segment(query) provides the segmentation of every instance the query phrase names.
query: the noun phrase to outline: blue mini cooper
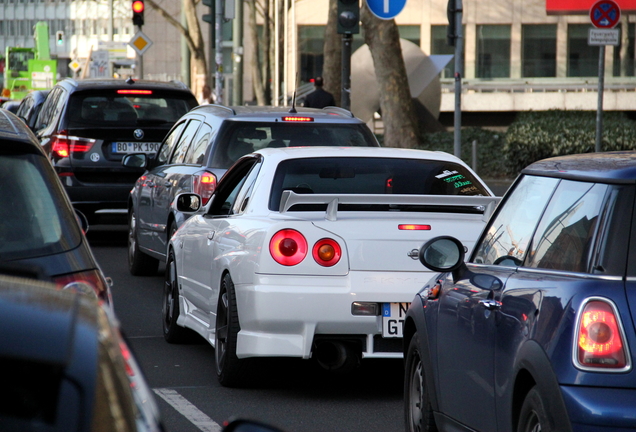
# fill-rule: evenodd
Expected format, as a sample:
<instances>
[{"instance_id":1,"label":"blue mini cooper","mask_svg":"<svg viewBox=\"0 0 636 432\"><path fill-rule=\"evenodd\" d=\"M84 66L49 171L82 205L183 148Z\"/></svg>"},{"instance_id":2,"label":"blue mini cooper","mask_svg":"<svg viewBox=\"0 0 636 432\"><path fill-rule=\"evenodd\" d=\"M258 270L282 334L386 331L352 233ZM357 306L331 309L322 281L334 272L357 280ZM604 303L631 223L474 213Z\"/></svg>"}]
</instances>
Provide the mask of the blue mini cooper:
<instances>
[{"instance_id":1,"label":"blue mini cooper","mask_svg":"<svg viewBox=\"0 0 636 432\"><path fill-rule=\"evenodd\" d=\"M519 432L620 431L636 429L636 372L632 366L636 347L636 219L636 152L612 152L558 157L536 162L523 170L484 229L469 259L464 263L464 246L453 237L436 237L420 249L420 260L425 266L439 273L416 295L406 316L404 332L405 377L405 418L407 431L515 431Z\"/></svg>"}]
</instances>

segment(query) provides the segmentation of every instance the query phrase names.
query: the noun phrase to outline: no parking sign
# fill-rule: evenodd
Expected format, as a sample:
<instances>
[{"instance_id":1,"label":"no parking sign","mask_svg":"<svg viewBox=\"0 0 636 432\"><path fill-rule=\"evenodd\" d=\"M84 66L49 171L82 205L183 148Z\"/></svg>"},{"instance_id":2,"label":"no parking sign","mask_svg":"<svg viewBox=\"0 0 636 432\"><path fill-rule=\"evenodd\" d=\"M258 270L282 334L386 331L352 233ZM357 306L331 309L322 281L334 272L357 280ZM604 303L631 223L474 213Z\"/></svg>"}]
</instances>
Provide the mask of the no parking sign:
<instances>
[{"instance_id":1,"label":"no parking sign","mask_svg":"<svg viewBox=\"0 0 636 432\"><path fill-rule=\"evenodd\" d=\"M597 28L606 29L610 29L616 26L620 19L621 14L620 7L613 0L600 0L593 5L590 10L590 18L593 25Z\"/></svg>"}]
</instances>

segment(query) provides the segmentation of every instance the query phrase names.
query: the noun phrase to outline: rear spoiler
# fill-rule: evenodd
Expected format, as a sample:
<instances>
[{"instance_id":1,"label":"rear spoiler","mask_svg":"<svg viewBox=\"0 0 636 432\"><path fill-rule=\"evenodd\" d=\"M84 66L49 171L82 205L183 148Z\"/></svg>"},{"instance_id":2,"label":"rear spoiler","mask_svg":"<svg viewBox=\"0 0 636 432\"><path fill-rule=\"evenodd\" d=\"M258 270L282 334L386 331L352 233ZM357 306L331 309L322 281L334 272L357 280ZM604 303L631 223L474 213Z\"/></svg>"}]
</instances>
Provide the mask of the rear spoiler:
<instances>
[{"instance_id":1,"label":"rear spoiler","mask_svg":"<svg viewBox=\"0 0 636 432\"><path fill-rule=\"evenodd\" d=\"M502 197L446 195L429 195L375 194L297 194L290 190L283 190L279 210L281 214L286 213L292 206L300 204L327 204L325 220L337 221L338 204L355 204L420 205L457 206L475 207L483 210L483 221L487 222Z\"/></svg>"}]
</instances>

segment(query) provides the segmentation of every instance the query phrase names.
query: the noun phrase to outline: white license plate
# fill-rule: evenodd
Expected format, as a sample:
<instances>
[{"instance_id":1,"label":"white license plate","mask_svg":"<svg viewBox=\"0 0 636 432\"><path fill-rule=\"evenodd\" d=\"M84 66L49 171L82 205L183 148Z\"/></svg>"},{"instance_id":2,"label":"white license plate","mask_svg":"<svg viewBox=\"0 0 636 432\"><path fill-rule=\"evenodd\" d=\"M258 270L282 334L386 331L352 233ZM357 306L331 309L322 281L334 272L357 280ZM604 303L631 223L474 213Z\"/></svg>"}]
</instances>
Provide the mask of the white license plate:
<instances>
[{"instance_id":1,"label":"white license plate","mask_svg":"<svg viewBox=\"0 0 636 432\"><path fill-rule=\"evenodd\" d=\"M143 153L152 154L157 152L160 145L160 143L154 142L112 142L112 154Z\"/></svg>"},{"instance_id":2,"label":"white license plate","mask_svg":"<svg viewBox=\"0 0 636 432\"><path fill-rule=\"evenodd\" d=\"M382 336L386 338L403 338L403 328L405 316L410 305L410 303L382 303Z\"/></svg>"}]
</instances>

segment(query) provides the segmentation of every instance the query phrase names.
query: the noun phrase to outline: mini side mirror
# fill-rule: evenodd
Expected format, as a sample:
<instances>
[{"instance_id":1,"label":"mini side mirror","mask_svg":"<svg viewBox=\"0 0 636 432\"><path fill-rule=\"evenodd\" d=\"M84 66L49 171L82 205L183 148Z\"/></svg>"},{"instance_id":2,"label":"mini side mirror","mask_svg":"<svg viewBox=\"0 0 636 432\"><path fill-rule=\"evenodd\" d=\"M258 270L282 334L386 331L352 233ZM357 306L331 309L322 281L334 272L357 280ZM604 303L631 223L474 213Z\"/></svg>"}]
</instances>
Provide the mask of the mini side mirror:
<instances>
[{"instance_id":1,"label":"mini side mirror","mask_svg":"<svg viewBox=\"0 0 636 432\"><path fill-rule=\"evenodd\" d=\"M177 211L187 213L193 213L198 211L201 207L201 198L198 194L190 193L184 193L178 195L175 199L173 206Z\"/></svg>"},{"instance_id":2,"label":"mini side mirror","mask_svg":"<svg viewBox=\"0 0 636 432\"><path fill-rule=\"evenodd\" d=\"M129 154L124 156L122 160L122 165L129 168L146 168L148 164L148 155L141 153L137 153L133 154Z\"/></svg>"}]
</instances>

